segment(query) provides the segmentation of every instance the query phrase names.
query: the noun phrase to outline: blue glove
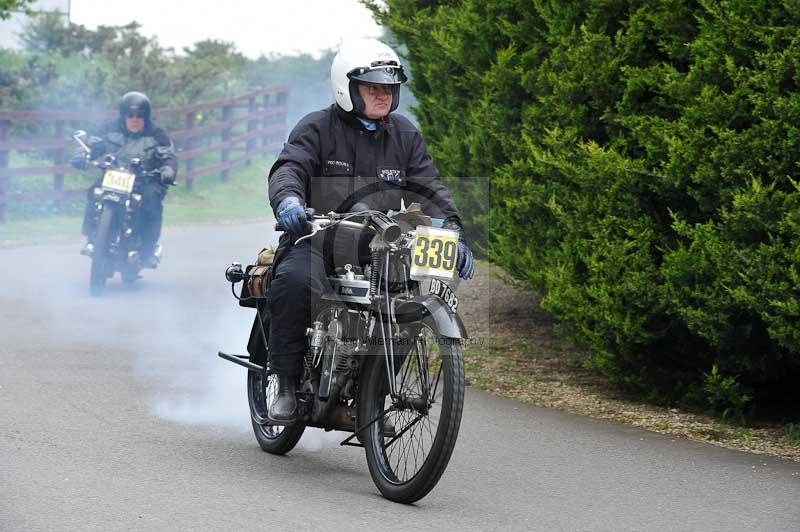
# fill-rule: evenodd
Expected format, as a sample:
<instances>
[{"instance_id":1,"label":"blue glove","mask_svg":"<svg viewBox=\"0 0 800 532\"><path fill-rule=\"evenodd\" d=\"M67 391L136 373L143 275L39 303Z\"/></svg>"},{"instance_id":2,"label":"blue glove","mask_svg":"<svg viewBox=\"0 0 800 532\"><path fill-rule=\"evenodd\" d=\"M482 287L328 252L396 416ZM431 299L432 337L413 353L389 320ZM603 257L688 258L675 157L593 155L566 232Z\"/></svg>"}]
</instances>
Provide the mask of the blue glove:
<instances>
[{"instance_id":1,"label":"blue glove","mask_svg":"<svg viewBox=\"0 0 800 532\"><path fill-rule=\"evenodd\" d=\"M278 213L278 221L282 227L294 236L301 236L308 233L308 228L307 217L303 206L298 198L293 196L289 196L280 202L277 208Z\"/></svg>"},{"instance_id":2,"label":"blue glove","mask_svg":"<svg viewBox=\"0 0 800 532\"><path fill-rule=\"evenodd\" d=\"M458 255L457 270L461 279L468 280L472 278L474 271L474 261L472 252L464 240L459 240L458 247Z\"/></svg>"}]
</instances>

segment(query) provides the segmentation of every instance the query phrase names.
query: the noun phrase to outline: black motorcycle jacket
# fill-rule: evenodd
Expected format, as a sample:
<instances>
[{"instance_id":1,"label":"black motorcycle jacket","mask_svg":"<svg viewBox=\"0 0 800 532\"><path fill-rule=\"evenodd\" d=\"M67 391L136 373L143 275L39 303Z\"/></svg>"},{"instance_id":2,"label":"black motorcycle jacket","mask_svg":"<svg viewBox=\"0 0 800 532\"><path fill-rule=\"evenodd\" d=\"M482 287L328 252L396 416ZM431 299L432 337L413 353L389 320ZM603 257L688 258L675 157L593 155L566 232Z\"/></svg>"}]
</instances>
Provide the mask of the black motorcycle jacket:
<instances>
[{"instance_id":1,"label":"black motorcycle jacket","mask_svg":"<svg viewBox=\"0 0 800 532\"><path fill-rule=\"evenodd\" d=\"M157 170L165 166L171 167L177 176L177 159L173 145L168 135L164 130L149 123L141 132L131 134L118 119L107 123L101 128L98 135L101 140L91 145L91 158L96 159L107 154L114 155L119 163L127 165L134 158L139 158L145 171Z\"/></svg>"},{"instance_id":2,"label":"black motorcycle jacket","mask_svg":"<svg viewBox=\"0 0 800 532\"><path fill-rule=\"evenodd\" d=\"M378 123L377 131L368 131L358 119L334 104L328 108L308 114L295 126L268 176L269 201L276 216L279 203L288 196L294 196L318 212L348 212L358 203L369 208L385 212L391 209L400 211L402 199L406 207L415 202L422 204L423 212L433 217L447 219L448 225L461 227L458 212L450 193L440 179L437 170L418 129L406 117L392 113Z\"/></svg>"}]
</instances>

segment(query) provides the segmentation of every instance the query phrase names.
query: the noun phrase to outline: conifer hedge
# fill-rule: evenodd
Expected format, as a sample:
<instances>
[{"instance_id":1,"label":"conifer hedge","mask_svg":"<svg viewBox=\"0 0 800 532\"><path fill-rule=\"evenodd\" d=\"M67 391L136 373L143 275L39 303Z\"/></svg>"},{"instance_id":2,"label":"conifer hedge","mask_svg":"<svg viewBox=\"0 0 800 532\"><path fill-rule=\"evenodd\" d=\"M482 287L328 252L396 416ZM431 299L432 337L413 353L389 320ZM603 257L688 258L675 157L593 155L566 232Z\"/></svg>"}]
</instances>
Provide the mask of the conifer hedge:
<instances>
[{"instance_id":1,"label":"conifer hedge","mask_svg":"<svg viewBox=\"0 0 800 532\"><path fill-rule=\"evenodd\" d=\"M489 176L490 194L452 179L473 238L483 241L489 258L543 294L542 305L558 318L561 328L590 349L590 363L626 385L662 398L701 401L743 405L750 389L762 400L772 391L785 394L800 374L800 0L384 0L374 11L402 45L414 74L412 89L418 101L417 117L440 171L447 176Z\"/></svg>"}]
</instances>

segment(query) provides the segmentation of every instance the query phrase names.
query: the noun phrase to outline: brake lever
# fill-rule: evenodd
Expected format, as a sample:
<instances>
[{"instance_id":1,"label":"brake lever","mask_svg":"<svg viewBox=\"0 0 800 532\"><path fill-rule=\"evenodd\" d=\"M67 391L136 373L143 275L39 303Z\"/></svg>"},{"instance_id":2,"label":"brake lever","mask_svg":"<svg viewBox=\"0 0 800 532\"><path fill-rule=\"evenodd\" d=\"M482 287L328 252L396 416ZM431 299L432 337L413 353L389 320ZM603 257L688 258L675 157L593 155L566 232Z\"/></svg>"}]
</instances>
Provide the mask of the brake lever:
<instances>
[{"instance_id":1,"label":"brake lever","mask_svg":"<svg viewBox=\"0 0 800 532\"><path fill-rule=\"evenodd\" d=\"M313 237L321 229L316 224L312 223L311 224L312 228L312 232L297 239L294 244L295 245L299 244L302 241Z\"/></svg>"}]
</instances>

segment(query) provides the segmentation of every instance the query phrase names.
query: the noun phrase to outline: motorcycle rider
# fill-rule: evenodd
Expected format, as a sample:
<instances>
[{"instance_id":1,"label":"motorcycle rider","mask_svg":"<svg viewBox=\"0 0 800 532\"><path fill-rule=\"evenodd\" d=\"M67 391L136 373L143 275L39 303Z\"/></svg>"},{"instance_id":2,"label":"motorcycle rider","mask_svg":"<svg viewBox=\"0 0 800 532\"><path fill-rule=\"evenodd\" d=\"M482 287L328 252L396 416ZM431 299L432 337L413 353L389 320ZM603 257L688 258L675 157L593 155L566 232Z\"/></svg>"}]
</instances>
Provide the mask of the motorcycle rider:
<instances>
[{"instance_id":1,"label":"motorcycle rider","mask_svg":"<svg viewBox=\"0 0 800 532\"><path fill-rule=\"evenodd\" d=\"M164 130L155 126L151 119L151 102L144 93L132 91L122 96L119 102L119 117L102 126L97 137L92 137L90 142L91 160L109 154L114 155L119 163L127 166L134 158L140 159L142 168L146 173L157 169L160 178L151 178L137 184L137 191L143 196L136 229L143 243L139 252L142 266L153 268L157 266L158 260L157 246L161 231L163 214L163 201L169 185L174 184L177 172L177 159L172 142ZM93 206L93 189L101 184L99 180L87 190L87 203L82 230L88 241L80 253L91 256L94 252L93 238L95 234L97 221ZM85 156L76 156L72 161L73 166L85 168L87 162Z\"/></svg>"},{"instance_id":2,"label":"motorcycle rider","mask_svg":"<svg viewBox=\"0 0 800 532\"><path fill-rule=\"evenodd\" d=\"M388 46L374 39L361 39L343 44L333 60L330 76L336 104L303 117L290 134L288 140L268 176L269 201L278 221L287 230L281 237L268 298L271 317L270 339L271 367L278 377L278 394L268 413L271 423L291 426L296 420L296 387L303 370L302 360L306 347L306 328L311 321L311 302L320 296L326 270L331 271L329 257L323 257L320 235L293 245L297 237L308 233L306 206L320 212L360 210L365 207L385 212L412 201L421 203L425 214L445 219L444 226L460 232L457 267L460 278L469 279L473 273L473 256L466 242L457 209L449 192L442 182L417 128L404 116L392 113L399 105L400 86L407 78L397 54Z\"/></svg>"}]
</instances>

